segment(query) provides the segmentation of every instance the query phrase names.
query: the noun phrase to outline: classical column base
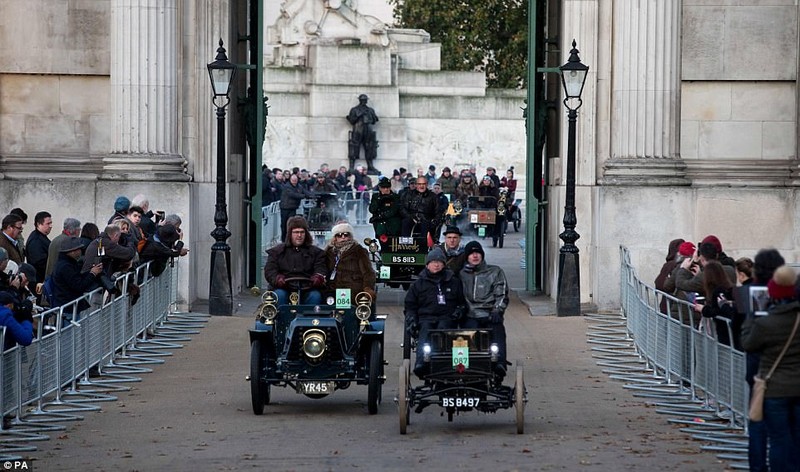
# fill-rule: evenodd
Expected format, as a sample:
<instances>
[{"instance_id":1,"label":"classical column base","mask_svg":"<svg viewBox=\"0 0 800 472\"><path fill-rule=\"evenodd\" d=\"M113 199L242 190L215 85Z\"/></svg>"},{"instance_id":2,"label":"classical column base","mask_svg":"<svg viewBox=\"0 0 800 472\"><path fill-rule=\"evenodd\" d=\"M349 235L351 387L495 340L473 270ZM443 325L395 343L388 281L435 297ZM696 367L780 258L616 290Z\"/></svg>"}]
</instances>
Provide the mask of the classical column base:
<instances>
[{"instance_id":1,"label":"classical column base","mask_svg":"<svg viewBox=\"0 0 800 472\"><path fill-rule=\"evenodd\" d=\"M794 159L774 160L748 159L716 159L714 160L705 160L687 161L687 176L692 182L692 186L766 187L791 187L800 186L800 162Z\"/></svg>"},{"instance_id":2,"label":"classical column base","mask_svg":"<svg viewBox=\"0 0 800 472\"><path fill-rule=\"evenodd\" d=\"M113 153L102 159L102 169L99 178L103 180L136 181L172 181L187 182L191 180L187 172L187 162L182 156L167 154L139 154Z\"/></svg>"},{"instance_id":3,"label":"classical column base","mask_svg":"<svg viewBox=\"0 0 800 472\"><path fill-rule=\"evenodd\" d=\"M60 180L64 179L75 180L97 180L97 175L100 168L100 158L84 155L42 154L19 154L15 155L5 155L0 158L1 178L7 180Z\"/></svg>"},{"instance_id":4,"label":"classical column base","mask_svg":"<svg viewBox=\"0 0 800 472\"><path fill-rule=\"evenodd\" d=\"M603 176L598 181L600 185L633 186L687 186L692 184L691 180L687 178L686 163L680 159L656 158L614 158L605 163Z\"/></svg>"}]
</instances>

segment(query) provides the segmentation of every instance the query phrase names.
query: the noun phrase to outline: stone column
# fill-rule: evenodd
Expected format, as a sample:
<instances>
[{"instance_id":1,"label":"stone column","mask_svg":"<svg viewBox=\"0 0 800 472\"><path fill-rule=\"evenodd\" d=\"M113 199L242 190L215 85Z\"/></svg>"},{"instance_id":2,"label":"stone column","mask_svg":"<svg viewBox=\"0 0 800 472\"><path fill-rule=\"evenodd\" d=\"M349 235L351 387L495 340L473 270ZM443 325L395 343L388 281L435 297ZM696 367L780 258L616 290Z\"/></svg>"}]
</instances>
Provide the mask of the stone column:
<instances>
[{"instance_id":1,"label":"stone column","mask_svg":"<svg viewBox=\"0 0 800 472\"><path fill-rule=\"evenodd\" d=\"M608 185L689 185L685 175L685 166L680 157L681 22L681 2L658 0L618 0L613 3L613 54L611 159L605 163L602 183Z\"/></svg>"},{"instance_id":2,"label":"stone column","mask_svg":"<svg viewBox=\"0 0 800 472\"><path fill-rule=\"evenodd\" d=\"M103 159L102 179L113 180L188 181L185 159L179 154L179 126L178 73L180 62L178 36L177 0L111 0L111 97L113 130L111 154Z\"/></svg>"}]
</instances>

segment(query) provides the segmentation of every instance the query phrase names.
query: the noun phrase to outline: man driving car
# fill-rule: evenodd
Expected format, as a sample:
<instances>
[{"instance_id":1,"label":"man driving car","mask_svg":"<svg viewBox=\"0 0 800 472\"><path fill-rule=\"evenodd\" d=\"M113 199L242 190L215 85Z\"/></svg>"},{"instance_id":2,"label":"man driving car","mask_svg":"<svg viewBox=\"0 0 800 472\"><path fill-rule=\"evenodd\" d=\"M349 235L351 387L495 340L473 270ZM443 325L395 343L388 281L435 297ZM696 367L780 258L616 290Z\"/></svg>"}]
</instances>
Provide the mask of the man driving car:
<instances>
[{"instance_id":1,"label":"man driving car","mask_svg":"<svg viewBox=\"0 0 800 472\"><path fill-rule=\"evenodd\" d=\"M327 274L325 252L321 249L313 245L313 240L306 221L302 216L293 216L287 220L286 235L286 241L274 247L267 251L268 257L264 272L265 278L274 289L277 296L279 306L288 304L289 289L294 288L286 280L297 277L310 279L310 290L302 290L301 304L319 304L322 298L320 290L324 285ZM299 288L306 288L301 285Z\"/></svg>"}]
</instances>

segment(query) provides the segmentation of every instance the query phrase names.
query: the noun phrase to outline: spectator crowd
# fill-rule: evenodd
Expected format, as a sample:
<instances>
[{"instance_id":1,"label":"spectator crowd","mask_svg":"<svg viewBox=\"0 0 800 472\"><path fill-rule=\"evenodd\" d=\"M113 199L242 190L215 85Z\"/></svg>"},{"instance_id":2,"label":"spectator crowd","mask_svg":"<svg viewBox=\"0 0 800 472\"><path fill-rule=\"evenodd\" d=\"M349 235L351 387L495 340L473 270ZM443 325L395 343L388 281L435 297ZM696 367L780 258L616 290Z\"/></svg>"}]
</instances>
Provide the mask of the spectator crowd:
<instances>
[{"instance_id":1,"label":"spectator crowd","mask_svg":"<svg viewBox=\"0 0 800 472\"><path fill-rule=\"evenodd\" d=\"M25 237L28 214L20 208L15 208L2 218L0 241L0 325L6 329L4 350L17 345L30 345L36 330L34 315L48 307L60 307L80 298L77 312L64 313L66 320L78 315L84 310L99 306L103 301L103 297L118 294L119 286L126 280L132 304L138 297L137 281L133 276L133 270L141 264L151 262L150 270L153 276L161 275L170 258L185 256L189 250L183 246L182 219L176 214L166 214L162 211L151 212L149 200L142 194L131 199L120 195L113 203L113 212L106 223L82 223L77 218L68 217L63 220L60 232L51 238L54 222L51 212L42 210L35 213L30 233ZM102 287L101 295L83 296Z\"/></svg>"}]
</instances>

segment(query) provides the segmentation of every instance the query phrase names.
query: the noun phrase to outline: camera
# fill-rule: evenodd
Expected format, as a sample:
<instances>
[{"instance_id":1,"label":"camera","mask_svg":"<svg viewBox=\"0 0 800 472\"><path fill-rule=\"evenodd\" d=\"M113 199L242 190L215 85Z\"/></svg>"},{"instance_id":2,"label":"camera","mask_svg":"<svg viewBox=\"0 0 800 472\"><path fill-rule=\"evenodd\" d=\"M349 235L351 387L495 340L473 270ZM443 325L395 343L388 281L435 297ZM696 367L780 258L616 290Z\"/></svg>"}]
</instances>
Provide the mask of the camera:
<instances>
[{"instance_id":1,"label":"camera","mask_svg":"<svg viewBox=\"0 0 800 472\"><path fill-rule=\"evenodd\" d=\"M155 213L155 223L159 225L160 222L165 220L165 211L161 210L157 210Z\"/></svg>"}]
</instances>

